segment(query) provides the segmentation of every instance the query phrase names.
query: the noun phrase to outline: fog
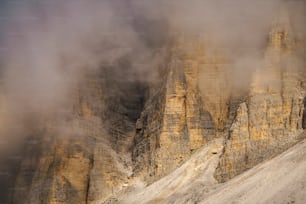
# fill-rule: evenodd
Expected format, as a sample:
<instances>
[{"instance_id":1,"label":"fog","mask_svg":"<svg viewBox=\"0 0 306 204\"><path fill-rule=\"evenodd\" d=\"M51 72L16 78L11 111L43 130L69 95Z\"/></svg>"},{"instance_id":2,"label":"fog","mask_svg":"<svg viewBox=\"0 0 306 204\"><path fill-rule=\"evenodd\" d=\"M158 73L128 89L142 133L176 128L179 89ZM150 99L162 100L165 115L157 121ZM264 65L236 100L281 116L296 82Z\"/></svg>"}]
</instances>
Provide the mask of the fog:
<instances>
[{"instance_id":1,"label":"fog","mask_svg":"<svg viewBox=\"0 0 306 204\"><path fill-rule=\"evenodd\" d=\"M139 80L145 82L152 83L158 78L157 69L166 48L170 45L175 33L179 32L188 40L200 35L205 39L207 53L214 53L216 49L222 49L231 60L231 67L228 71L231 81L237 82L236 86L243 88L247 87L252 73L261 63L267 43L268 34L274 19L285 1L279 0L188 0L114 0L76 0L12 1L6 0L5 7L1 10L0 63L1 76L0 93L0 140L3 145L0 154L11 148L34 130L44 125L42 120L57 111L57 117L65 117L65 108L72 105L72 92L76 89L76 85L83 80L86 73L97 71L110 64L115 65L120 59L125 58L129 59L130 66L119 68L125 73L124 80ZM303 17L296 14L294 18L293 26L302 40L305 33L305 29ZM291 10L300 10L296 13L305 14L304 6L300 6L295 3L290 6ZM303 1L289 1L301 3Z\"/></svg>"},{"instance_id":2,"label":"fog","mask_svg":"<svg viewBox=\"0 0 306 204\"><path fill-rule=\"evenodd\" d=\"M92 72L99 69L104 65L115 64L119 59L128 56L133 67L124 77L134 78L136 73L144 75L143 79L147 77L149 67L154 61L151 50L147 47L141 33L136 29L132 22L133 14L126 3L122 5L105 1L67 1L63 2L57 1L34 2L30 1L12 4L6 25L3 29L4 35L5 53L2 62L3 99L2 104L5 116L3 120L7 123L4 128L14 131L22 126L22 135L26 135L27 127L23 127L32 120L31 126L39 126L38 122L47 115L53 112L60 112L62 107L67 107L67 103L71 103L71 93L76 88L76 84L81 81L86 72ZM18 135L7 138L15 140ZM138 64L146 65L139 69Z\"/></svg>"},{"instance_id":3,"label":"fog","mask_svg":"<svg viewBox=\"0 0 306 204\"><path fill-rule=\"evenodd\" d=\"M77 82L81 80L84 73L91 70L100 69L103 64L114 64L117 60L127 56L132 65L127 72L132 81L135 77L142 80L154 80L158 53L168 45L173 32L181 32L186 40L187 39L200 34L208 42L206 48L208 53L220 48L224 49L231 58L235 68L232 73L239 78L246 76L257 66L257 62L261 57L267 41L267 36L273 20L282 5L280 0L261 1L243 0L228 1L224 0L184 1L159 0L155 1L97 1L93 0L87 1L46 1L38 2L34 1L16 1L8 5L5 26L1 29L4 34L5 57L2 61L2 78L4 90L6 112L15 113L25 113L29 117L44 114L58 108L59 104L64 103Z\"/></svg>"}]
</instances>

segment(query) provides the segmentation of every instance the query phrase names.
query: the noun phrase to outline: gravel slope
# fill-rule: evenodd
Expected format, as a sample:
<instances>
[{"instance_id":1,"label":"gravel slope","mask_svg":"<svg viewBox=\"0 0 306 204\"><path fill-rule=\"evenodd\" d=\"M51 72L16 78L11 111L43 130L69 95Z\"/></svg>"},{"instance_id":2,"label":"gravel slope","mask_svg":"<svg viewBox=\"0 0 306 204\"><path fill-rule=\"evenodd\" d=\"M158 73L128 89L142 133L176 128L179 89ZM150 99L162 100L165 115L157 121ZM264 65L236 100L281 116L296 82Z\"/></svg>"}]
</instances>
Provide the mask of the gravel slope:
<instances>
[{"instance_id":1,"label":"gravel slope","mask_svg":"<svg viewBox=\"0 0 306 204\"><path fill-rule=\"evenodd\" d=\"M108 203L126 203L131 204L152 203L174 203L178 204L187 203L220 204L229 204L233 203L238 204L254 204L258 203L275 204L306 204L306 140L303 141L271 160L256 166L231 180L226 183L218 184L213 177L213 172L217 165L219 155L221 151L221 141L207 145L195 153L188 161L175 171L158 181L148 186L141 183L133 183L120 193L115 199L110 199Z\"/></svg>"}]
</instances>

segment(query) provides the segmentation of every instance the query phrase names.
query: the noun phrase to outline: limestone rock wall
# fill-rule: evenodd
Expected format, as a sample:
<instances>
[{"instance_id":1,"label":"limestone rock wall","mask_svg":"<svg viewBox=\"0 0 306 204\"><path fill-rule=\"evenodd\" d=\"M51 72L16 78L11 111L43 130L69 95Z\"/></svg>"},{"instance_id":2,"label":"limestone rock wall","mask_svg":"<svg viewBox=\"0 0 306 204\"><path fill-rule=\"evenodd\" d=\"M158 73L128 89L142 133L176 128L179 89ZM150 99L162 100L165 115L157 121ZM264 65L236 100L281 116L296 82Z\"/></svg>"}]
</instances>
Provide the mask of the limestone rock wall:
<instances>
[{"instance_id":1,"label":"limestone rock wall","mask_svg":"<svg viewBox=\"0 0 306 204\"><path fill-rule=\"evenodd\" d=\"M226 125L227 120L229 112L229 104L231 93L231 83L228 74L231 67L228 61L220 51L215 52L211 53L207 56L206 55L200 65L199 72L199 85L201 92L201 96L203 103L203 108L209 112L212 116L217 130L219 131L223 131Z\"/></svg>"},{"instance_id":2,"label":"limestone rock wall","mask_svg":"<svg viewBox=\"0 0 306 204\"><path fill-rule=\"evenodd\" d=\"M259 67L253 78L252 86L246 103L241 104L235 121L232 126L229 137L225 142L225 148L215 175L218 180L222 182L227 180L241 173L266 159L276 155L291 146L299 140L299 135L303 129L302 125L304 109L303 101L305 96L305 93L301 85L301 71L295 58L297 52L289 25L283 22L279 22L273 27L269 37L269 42L262 67Z\"/></svg>"},{"instance_id":3,"label":"limestone rock wall","mask_svg":"<svg viewBox=\"0 0 306 204\"><path fill-rule=\"evenodd\" d=\"M284 18L274 24L269 35L268 44L262 64L253 75L250 89L247 94L234 92L229 75L232 64L222 49L205 49L206 43L199 38L185 40L183 36L175 37L175 43L167 48L168 52L159 68L159 80L151 83L145 83L140 80L129 80L128 72L129 66L127 62L111 67L106 67L96 72L88 72L71 95L71 102L67 109L68 115L58 118L51 117L46 119L46 125L32 134L24 150L11 198L13 203L63 203L101 203L114 193L125 187L131 178L141 178L150 183L173 171L189 158L193 152L215 138L224 137L224 147L215 176L218 181L226 181L259 163L283 151L300 139L299 134L306 125L306 85L297 52L306 46L297 45L289 22ZM0 132L2 122L0 114Z\"/></svg>"},{"instance_id":4,"label":"limestone rock wall","mask_svg":"<svg viewBox=\"0 0 306 204\"><path fill-rule=\"evenodd\" d=\"M224 58L212 57L206 57L201 42L197 41L189 41L185 42L181 40L171 48L171 55L160 85L155 93L150 96L146 104L145 109L136 125L137 131L133 153L134 174L138 175L142 173L147 181L153 181L170 172L179 166L190 157L193 151L199 148L211 140L216 137L216 131L224 129L227 121L227 117L229 109L230 91L227 87L226 80L225 62ZM212 85L214 80L218 80L218 84ZM200 87L208 92L202 93Z\"/></svg>"},{"instance_id":5,"label":"limestone rock wall","mask_svg":"<svg viewBox=\"0 0 306 204\"><path fill-rule=\"evenodd\" d=\"M225 181L237 175L259 163L285 150L299 140L299 136L305 123L304 108L305 88L304 84L305 78L303 72L304 68L300 56L304 45L299 45L291 27L287 13L283 12L280 17L273 24L269 37L266 50L261 64L253 74L249 90L245 93L236 93L232 86L228 72L232 67L230 60L226 58L222 49L205 49L205 43L199 39L189 41L182 36L178 37L176 43L171 50L171 57L167 60L170 62L165 69L164 77L155 95L150 95L144 112L136 125L137 131L133 153L133 161L135 174L141 173L146 175L145 179L150 181L169 173L187 159L192 151L204 145L207 141L220 136L225 137L225 148L215 175L219 181Z\"/></svg>"},{"instance_id":6,"label":"limestone rock wall","mask_svg":"<svg viewBox=\"0 0 306 204\"><path fill-rule=\"evenodd\" d=\"M131 173L128 167L130 161L129 150L133 137L135 118L139 117L134 109L142 109L140 102L131 101L126 97L131 93L135 93L135 90L122 90L122 87L137 87L126 82L118 85L115 80L118 77L108 73L109 71L105 68L97 72L87 73L82 81L71 94L71 99L70 106L66 107L65 114L55 118L53 117L46 119L45 126L38 132L32 135L36 142L29 144L26 140L24 154L18 172L11 198L13 203L29 203L33 204L38 203L100 203L116 191L120 190L127 181ZM134 104L134 108L126 107ZM137 97L131 100L141 100ZM120 101L114 103L114 98ZM125 101L121 101L124 96Z\"/></svg>"}]
</instances>

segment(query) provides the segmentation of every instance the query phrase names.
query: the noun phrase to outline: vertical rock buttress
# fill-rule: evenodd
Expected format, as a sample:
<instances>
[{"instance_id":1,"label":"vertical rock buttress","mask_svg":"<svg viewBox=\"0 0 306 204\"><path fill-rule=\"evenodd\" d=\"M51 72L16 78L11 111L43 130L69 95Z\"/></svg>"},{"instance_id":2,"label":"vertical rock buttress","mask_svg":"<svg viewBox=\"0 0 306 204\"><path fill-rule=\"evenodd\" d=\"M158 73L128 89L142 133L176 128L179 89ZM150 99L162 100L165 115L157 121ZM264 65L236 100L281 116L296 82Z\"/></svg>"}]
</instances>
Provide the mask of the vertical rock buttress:
<instances>
[{"instance_id":1,"label":"vertical rock buttress","mask_svg":"<svg viewBox=\"0 0 306 204\"><path fill-rule=\"evenodd\" d=\"M301 69L298 65L296 57L298 51L295 45L294 37L287 18L280 18L286 21L279 21L274 24L269 36L269 40L263 64L254 74L251 89L246 103L241 104L235 121L232 125L229 137L225 142L225 147L215 174L218 181L224 182L263 161L276 155L285 150L294 144L300 139L299 136L303 128L302 125L304 109L304 105L303 101L305 94L301 85Z\"/></svg>"}]
</instances>

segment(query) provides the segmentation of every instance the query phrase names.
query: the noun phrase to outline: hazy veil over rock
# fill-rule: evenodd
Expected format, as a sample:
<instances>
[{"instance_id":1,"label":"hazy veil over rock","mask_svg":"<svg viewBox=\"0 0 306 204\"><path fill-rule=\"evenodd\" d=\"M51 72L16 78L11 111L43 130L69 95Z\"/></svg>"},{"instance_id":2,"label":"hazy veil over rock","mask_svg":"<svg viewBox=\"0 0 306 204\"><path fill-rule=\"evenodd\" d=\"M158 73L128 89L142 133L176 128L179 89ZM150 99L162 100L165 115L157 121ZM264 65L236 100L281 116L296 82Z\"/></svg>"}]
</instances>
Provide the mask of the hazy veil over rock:
<instances>
[{"instance_id":1,"label":"hazy veil over rock","mask_svg":"<svg viewBox=\"0 0 306 204\"><path fill-rule=\"evenodd\" d=\"M68 0L64 2L47 0L43 2L6 3L5 26L1 24L0 49L0 162L1 202L21 204L112 203L173 203L222 201L218 196L222 190L239 183L239 175L252 168L251 173L261 167L255 166L282 153L305 138L306 117L305 33L305 2L290 0L255 1L251 0L201 0L182 1L160 0L152 1ZM288 161L281 158L264 164L265 169L256 176L252 177L245 173L249 179L243 185L247 186L263 177L269 169ZM265 195L265 201L277 202L284 198L276 190L274 196ZM299 152L302 144L290 150L300 159ZM298 193L292 196L298 201L305 201L305 196ZM303 171L294 170L294 175L303 180ZM298 169L304 169L303 164L297 162ZM282 175L282 171L277 171L277 176ZM249 198L254 195L248 191Z\"/></svg>"}]
</instances>

